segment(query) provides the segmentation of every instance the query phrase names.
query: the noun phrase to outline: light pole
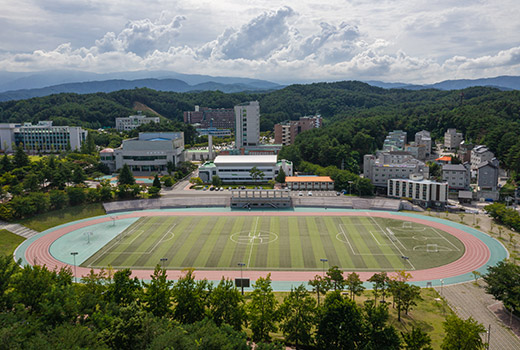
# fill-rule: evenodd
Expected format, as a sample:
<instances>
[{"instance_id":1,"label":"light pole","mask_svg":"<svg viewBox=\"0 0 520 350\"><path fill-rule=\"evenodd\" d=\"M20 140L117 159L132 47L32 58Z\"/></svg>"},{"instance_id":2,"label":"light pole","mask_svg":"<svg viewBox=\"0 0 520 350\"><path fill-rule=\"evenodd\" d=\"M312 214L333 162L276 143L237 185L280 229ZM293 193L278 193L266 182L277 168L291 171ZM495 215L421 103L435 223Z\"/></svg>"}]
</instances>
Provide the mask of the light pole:
<instances>
[{"instance_id":1,"label":"light pole","mask_svg":"<svg viewBox=\"0 0 520 350\"><path fill-rule=\"evenodd\" d=\"M161 265L164 269L164 266L165 262L169 259L166 258L160 258Z\"/></svg>"},{"instance_id":2,"label":"light pole","mask_svg":"<svg viewBox=\"0 0 520 350\"><path fill-rule=\"evenodd\" d=\"M325 275L325 269L324 265L326 261L327 263L328 259L322 258L319 260L322 262L323 274L323 278Z\"/></svg>"},{"instance_id":3,"label":"light pole","mask_svg":"<svg viewBox=\"0 0 520 350\"><path fill-rule=\"evenodd\" d=\"M354 181L348 181L349 185L349 195L353 194L352 193L351 189L353 182Z\"/></svg>"},{"instance_id":4,"label":"light pole","mask_svg":"<svg viewBox=\"0 0 520 350\"><path fill-rule=\"evenodd\" d=\"M73 256L74 262L74 273L75 283L77 283L76 268L76 255L78 255L78 252L73 252L69 253Z\"/></svg>"},{"instance_id":5,"label":"light pole","mask_svg":"<svg viewBox=\"0 0 520 350\"><path fill-rule=\"evenodd\" d=\"M241 270L241 284L240 282L241 287L241 291L242 295L244 295L243 276L243 268L246 264L242 262L240 262L239 261L238 266L240 266Z\"/></svg>"},{"instance_id":6,"label":"light pole","mask_svg":"<svg viewBox=\"0 0 520 350\"><path fill-rule=\"evenodd\" d=\"M441 296L443 296L443 286L444 282L443 279L440 279L441 287Z\"/></svg>"}]
</instances>

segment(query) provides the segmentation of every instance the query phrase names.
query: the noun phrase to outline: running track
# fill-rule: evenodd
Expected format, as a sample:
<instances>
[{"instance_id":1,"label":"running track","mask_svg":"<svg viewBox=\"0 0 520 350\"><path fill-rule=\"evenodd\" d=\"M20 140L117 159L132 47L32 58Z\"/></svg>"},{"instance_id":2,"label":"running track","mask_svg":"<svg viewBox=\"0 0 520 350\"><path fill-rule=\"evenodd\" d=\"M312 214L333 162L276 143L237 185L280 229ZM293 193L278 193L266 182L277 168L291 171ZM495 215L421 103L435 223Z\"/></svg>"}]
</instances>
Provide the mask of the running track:
<instances>
[{"instance_id":1,"label":"running track","mask_svg":"<svg viewBox=\"0 0 520 350\"><path fill-rule=\"evenodd\" d=\"M405 220L427 225L449 233L459 239L465 245L465 254L459 259L446 265L430 269L410 271L413 282L449 278L472 272L483 266L489 259L491 255L490 251L484 242L469 233L445 224L418 217L397 215L390 212L365 212L361 211L351 212L220 212L216 213L198 212L151 211L138 211L118 215L117 219L132 218L146 216L201 216L212 215L245 216L367 216ZM111 221L111 217L107 216L81 221L52 231L40 237L30 244L25 251L25 259L32 264L45 265L50 268L70 267L72 271L72 266L56 259L50 253L50 247L53 242L65 234L96 224ZM316 275L317 271L271 271L271 277L272 281L305 282L311 279ZM223 277L230 278L240 277L240 271L222 271L196 270L196 276L201 279L206 278L214 281L219 280ZM254 281L260 277L265 277L268 272L247 270L247 277ZM146 280L150 278L151 270L133 270L133 276ZM168 270L168 278L175 280L183 274L181 270ZM90 272L90 268L76 267L76 274L78 278L86 275ZM363 271L358 273L364 282L375 273Z\"/></svg>"}]
</instances>

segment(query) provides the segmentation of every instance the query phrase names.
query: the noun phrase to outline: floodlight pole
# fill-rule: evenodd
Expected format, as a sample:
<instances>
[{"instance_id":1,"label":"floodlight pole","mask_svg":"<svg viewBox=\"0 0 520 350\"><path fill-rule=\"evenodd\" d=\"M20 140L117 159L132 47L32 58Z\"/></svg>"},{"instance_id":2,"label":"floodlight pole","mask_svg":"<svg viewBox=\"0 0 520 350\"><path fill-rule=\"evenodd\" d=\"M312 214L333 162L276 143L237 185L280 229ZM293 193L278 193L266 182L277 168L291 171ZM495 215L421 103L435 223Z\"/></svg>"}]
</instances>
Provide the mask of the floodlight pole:
<instances>
[{"instance_id":1,"label":"floodlight pole","mask_svg":"<svg viewBox=\"0 0 520 350\"><path fill-rule=\"evenodd\" d=\"M322 258L319 260L322 262L323 276L324 278L325 276L325 269L324 265L326 261L327 263L328 259Z\"/></svg>"},{"instance_id":2,"label":"floodlight pole","mask_svg":"<svg viewBox=\"0 0 520 350\"><path fill-rule=\"evenodd\" d=\"M242 295L244 295L243 276L243 268L245 265L245 263L241 262L239 262L238 265L240 266L241 270L241 291Z\"/></svg>"},{"instance_id":3,"label":"floodlight pole","mask_svg":"<svg viewBox=\"0 0 520 350\"><path fill-rule=\"evenodd\" d=\"M74 273L75 283L77 283L76 268L76 255L78 255L78 252L73 252L69 253L73 256L74 262Z\"/></svg>"}]
</instances>

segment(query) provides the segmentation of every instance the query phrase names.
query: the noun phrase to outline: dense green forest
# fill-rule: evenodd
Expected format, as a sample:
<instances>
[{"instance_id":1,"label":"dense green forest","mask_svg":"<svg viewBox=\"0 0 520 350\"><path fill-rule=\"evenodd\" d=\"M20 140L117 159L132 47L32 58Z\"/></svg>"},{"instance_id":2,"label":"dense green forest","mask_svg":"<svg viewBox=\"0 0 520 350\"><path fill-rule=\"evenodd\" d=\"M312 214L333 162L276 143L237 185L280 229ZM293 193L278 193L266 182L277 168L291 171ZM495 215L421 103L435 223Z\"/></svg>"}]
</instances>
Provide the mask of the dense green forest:
<instances>
[{"instance_id":1,"label":"dense green forest","mask_svg":"<svg viewBox=\"0 0 520 350\"><path fill-rule=\"evenodd\" d=\"M408 132L409 138L413 138L414 133L423 129L431 131L434 139L440 139L447 128L456 128L463 133L468 141L486 144L499 158L504 168L520 172L520 91L502 91L492 88L479 87L450 91L429 90L413 91L398 89L382 89L359 82L338 82L303 85L292 85L280 90L263 93L243 93L227 94L220 92L180 93L160 92L148 89L125 90L106 94L102 93L85 95L63 94L25 100L0 103L0 122L11 122L52 120L57 124L79 125L93 129L114 126L115 118L131 114L134 103L139 102L149 107L166 118L177 122L182 120L182 112L192 110L197 105L215 108L229 108L241 102L259 100L261 109L261 131L272 130L275 123L305 115L319 113L325 118L324 127L301 134L292 148L284 151L283 155L299 164L301 159L324 167L333 166L358 173L363 154L373 151L382 145L385 136L390 130L401 129Z\"/></svg>"}]
</instances>

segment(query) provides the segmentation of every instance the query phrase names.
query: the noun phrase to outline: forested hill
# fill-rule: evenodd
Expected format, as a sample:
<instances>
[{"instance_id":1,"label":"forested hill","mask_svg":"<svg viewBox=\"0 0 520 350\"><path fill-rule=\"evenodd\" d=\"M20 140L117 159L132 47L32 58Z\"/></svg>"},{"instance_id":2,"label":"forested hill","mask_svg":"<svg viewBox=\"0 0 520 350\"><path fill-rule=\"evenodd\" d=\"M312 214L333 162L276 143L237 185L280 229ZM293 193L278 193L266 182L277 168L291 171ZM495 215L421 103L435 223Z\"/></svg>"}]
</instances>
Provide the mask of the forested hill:
<instances>
[{"instance_id":1,"label":"forested hill","mask_svg":"<svg viewBox=\"0 0 520 350\"><path fill-rule=\"evenodd\" d=\"M227 93L208 91L197 93L183 93L161 92L148 89L137 89L84 95L70 94L61 94L25 100L0 103L0 122L11 122L53 120L57 125L65 124L96 128L115 125L115 118L131 114L135 102L142 103L169 119L182 121L182 111L193 110L195 105L217 108L232 107L237 103L259 99L261 110L261 130L272 130L275 123L309 114L320 113L325 119L325 128L302 134L297 140L297 145L287 150L286 154L296 158L301 157L323 166L338 166L355 163L360 164L361 156L380 146L387 132L393 129L404 129L411 136L417 131L424 129L432 131L434 138L441 138L446 128L453 127L463 132L469 141L487 144L509 168L520 169L520 91L502 91L492 88L479 87L449 91L429 90L413 91L401 89L384 89L353 81L331 83L318 83L306 85L292 85L280 90L264 93Z\"/></svg>"}]
</instances>

